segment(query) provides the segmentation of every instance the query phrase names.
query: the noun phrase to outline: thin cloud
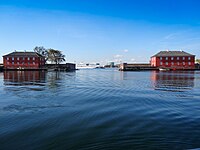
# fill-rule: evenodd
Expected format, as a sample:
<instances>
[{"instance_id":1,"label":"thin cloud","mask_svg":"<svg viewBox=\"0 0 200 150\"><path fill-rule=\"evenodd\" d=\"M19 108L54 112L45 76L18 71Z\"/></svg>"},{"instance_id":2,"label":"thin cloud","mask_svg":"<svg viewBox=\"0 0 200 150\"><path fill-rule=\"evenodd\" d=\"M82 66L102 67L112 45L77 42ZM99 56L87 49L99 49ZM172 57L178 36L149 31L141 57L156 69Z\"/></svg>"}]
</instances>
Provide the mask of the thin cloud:
<instances>
[{"instance_id":1,"label":"thin cloud","mask_svg":"<svg viewBox=\"0 0 200 150\"><path fill-rule=\"evenodd\" d=\"M113 56L115 57L113 58L117 58L118 59L123 57L123 55L117 54Z\"/></svg>"},{"instance_id":2,"label":"thin cloud","mask_svg":"<svg viewBox=\"0 0 200 150\"><path fill-rule=\"evenodd\" d=\"M128 49L124 49L123 52L127 53L129 50Z\"/></svg>"}]
</instances>

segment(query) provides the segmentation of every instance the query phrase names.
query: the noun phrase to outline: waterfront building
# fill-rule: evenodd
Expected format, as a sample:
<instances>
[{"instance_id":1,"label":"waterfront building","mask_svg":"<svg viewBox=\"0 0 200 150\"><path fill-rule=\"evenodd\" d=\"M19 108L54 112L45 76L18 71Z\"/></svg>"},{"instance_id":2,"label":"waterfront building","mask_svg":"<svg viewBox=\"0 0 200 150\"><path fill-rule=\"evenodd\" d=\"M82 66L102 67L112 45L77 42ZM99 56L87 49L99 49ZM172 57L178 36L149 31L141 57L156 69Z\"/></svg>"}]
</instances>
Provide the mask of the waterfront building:
<instances>
[{"instance_id":1,"label":"waterfront building","mask_svg":"<svg viewBox=\"0 0 200 150\"><path fill-rule=\"evenodd\" d=\"M194 69L195 67L195 55L193 55L183 51L161 51L155 55L151 57L150 63L152 67L164 68L176 70L177 69Z\"/></svg>"},{"instance_id":2,"label":"waterfront building","mask_svg":"<svg viewBox=\"0 0 200 150\"><path fill-rule=\"evenodd\" d=\"M45 58L41 55L35 52L15 52L17 51L13 52L3 56L3 59L4 69L38 69L42 68L45 64Z\"/></svg>"}]
</instances>

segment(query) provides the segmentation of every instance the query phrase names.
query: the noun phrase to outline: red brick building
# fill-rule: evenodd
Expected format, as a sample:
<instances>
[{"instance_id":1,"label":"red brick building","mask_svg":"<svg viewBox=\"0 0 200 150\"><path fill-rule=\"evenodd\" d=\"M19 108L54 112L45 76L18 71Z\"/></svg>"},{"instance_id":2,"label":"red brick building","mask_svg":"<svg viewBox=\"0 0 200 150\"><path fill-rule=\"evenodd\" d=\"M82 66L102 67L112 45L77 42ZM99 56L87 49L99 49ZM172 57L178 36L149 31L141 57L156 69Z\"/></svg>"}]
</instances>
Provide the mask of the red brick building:
<instances>
[{"instance_id":1,"label":"red brick building","mask_svg":"<svg viewBox=\"0 0 200 150\"><path fill-rule=\"evenodd\" d=\"M3 59L4 69L38 69L44 66L45 64L45 58L41 55L35 52L13 52L9 54L3 56Z\"/></svg>"},{"instance_id":2,"label":"red brick building","mask_svg":"<svg viewBox=\"0 0 200 150\"><path fill-rule=\"evenodd\" d=\"M161 68L174 69L172 70L181 69L194 69L195 67L195 55L190 54L183 51L160 51L160 52L153 56L152 56L150 61L151 65L151 66Z\"/></svg>"}]
</instances>

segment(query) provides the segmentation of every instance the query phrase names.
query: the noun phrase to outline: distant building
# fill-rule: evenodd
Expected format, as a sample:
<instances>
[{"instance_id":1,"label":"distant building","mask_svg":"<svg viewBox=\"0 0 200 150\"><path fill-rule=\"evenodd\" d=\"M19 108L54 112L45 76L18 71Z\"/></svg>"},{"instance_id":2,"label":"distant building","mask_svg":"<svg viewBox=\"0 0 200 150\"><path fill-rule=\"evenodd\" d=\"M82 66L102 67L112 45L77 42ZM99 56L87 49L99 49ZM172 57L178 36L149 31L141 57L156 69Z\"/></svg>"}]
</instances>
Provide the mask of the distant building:
<instances>
[{"instance_id":1,"label":"distant building","mask_svg":"<svg viewBox=\"0 0 200 150\"><path fill-rule=\"evenodd\" d=\"M161 68L167 68L176 70L177 69L194 69L195 67L195 55L193 55L183 51L160 51L160 52L153 56L151 58L150 62L151 66Z\"/></svg>"},{"instance_id":2,"label":"distant building","mask_svg":"<svg viewBox=\"0 0 200 150\"><path fill-rule=\"evenodd\" d=\"M13 52L9 54L3 56L3 59L4 69L38 69L44 66L45 64L45 58L41 55L35 52Z\"/></svg>"},{"instance_id":3,"label":"distant building","mask_svg":"<svg viewBox=\"0 0 200 150\"><path fill-rule=\"evenodd\" d=\"M110 62L109 66L110 64L110 67L115 67L115 66L114 62Z\"/></svg>"}]
</instances>

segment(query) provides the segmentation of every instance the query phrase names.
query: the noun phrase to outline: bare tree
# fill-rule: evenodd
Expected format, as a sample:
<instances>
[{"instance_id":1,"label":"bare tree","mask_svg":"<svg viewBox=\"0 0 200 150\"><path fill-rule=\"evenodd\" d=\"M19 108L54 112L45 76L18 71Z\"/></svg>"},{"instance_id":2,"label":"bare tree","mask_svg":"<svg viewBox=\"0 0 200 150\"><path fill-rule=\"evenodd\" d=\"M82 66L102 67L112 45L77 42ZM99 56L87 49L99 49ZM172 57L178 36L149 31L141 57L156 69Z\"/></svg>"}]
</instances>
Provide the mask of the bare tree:
<instances>
[{"instance_id":1,"label":"bare tree","mask_svg":"<svg viewBox=\"0 0 200 150\"><path fill-rule=\"evenodd\" d=\"M45 64L47 62L49 58L48 57L48 49L47 49L42 46L37 46L33 49L34 51L35 52L36 52L44 57L45 57Z\"/></svg>"},{"instance_id":2,"label":"bare tree","mask_svg":"<svg viewBox=\"0 0 200 150\"><path fill-rule=\"evenodd\" d=\"M52 62L51 63L59 64L64 61L65 61L65 54L64 56L60 50L50 49L48 49L48 60Z\"/></svg>"}]
</instances>

